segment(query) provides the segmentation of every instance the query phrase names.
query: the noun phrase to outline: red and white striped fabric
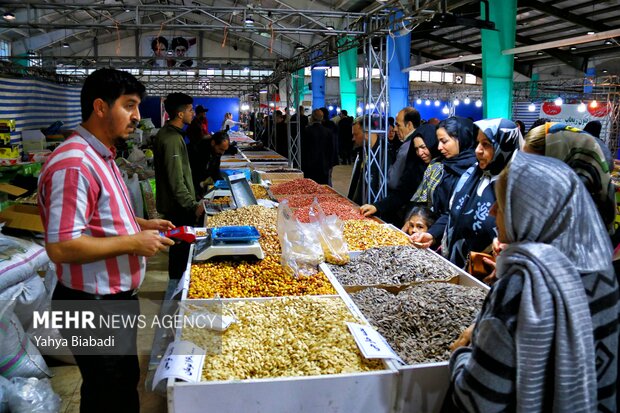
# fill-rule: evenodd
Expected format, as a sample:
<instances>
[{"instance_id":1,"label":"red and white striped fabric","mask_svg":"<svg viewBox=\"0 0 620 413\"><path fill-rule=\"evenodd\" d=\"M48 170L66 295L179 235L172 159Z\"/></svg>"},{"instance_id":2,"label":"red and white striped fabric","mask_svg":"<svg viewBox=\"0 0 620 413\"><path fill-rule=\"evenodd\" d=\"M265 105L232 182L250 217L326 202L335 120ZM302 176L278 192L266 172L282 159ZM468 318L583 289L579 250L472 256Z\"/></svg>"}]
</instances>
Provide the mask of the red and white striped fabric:
<instances>
[{"instance_id":1,"label":"red and white striped fabric","mask_svg":"<svg viewBox=\"0 0 620 413\"><path fill-rule=\"evenodd\" d=\"M114 161L115 155L115 148L108 148L83 127L79 126L74 134L56 149L44 165L39 180L39 202L45 233L46 242L53 243L75 239L83 235L94 237L111 237L138 233L140 228L135 219L135 215L129 200L129 193L124 183L120 172ZM143 280L145 272L145 257L133 255L123 255L86 264L57 264L56 268L60 283L70 288L98 295L113 294L138 288Z\"/></svg>"}]
</instances>

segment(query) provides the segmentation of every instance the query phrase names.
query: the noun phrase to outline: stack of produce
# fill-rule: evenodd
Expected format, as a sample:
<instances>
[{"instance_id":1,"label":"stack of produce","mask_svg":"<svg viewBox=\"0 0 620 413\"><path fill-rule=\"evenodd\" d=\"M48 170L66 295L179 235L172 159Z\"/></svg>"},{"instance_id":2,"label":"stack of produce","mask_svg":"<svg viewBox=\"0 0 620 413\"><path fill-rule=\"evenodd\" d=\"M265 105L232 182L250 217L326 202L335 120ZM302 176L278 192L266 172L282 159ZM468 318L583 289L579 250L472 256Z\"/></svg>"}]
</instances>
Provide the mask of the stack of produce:
<instances>
[{"instance_id":1,"label":"stack of produce","mask_svg":"<svg viewBox=\"0 0 620 413\"><path fill-rule=\"evenodd\" d=\"M344 236L350 250L355 251L365 250L373 247L403 245L411 245L408 236L404 233L389 226L383 225L371 220L349 220L345 222Z\"/></svg>"},{"instance_id":2,"label":"stack of produce","mask_svg":"<svg viewBox=\"0 0 620 413\"><path fill-rule=\"evenodd\" d=\"M212 261L192 265L188 299L202 299L218 297L227 298L267 297L313 295L328 295L335 294L335 291L324 273L320 272L311 276L297 277L287 274L280 263L280 255L266 255L264 259L256 262L244 261L240 262Z\"/></svg>"},{"instance_id":3,"label":"stack of produce","mask_svg":"<svg viewBox=\"0 0 620 413\"><path fill-rule=\"evenodd\" d=\"M261 301L244 301L225 304L225 312L229 311L238 320L224 332L195 328L185 328L182 339L191 341L208 352L203 369L203 379L208 381L221 380L235 380L348 373L380 370L384 367L380 360L368 360L363 357L347 327L345 322L359 322L339 298L296 297Z\"/></svg>"},{"instance_id":4,"label":"stack of produce","mask_svg":"<svg viewBox=\"0 0 620 413\"><path fill-rule=\"evenodd\" d=\"M357 293L351 294L352 299L368 320L383 336L402 359L409 364L446 361L450 358L449 346L458 338L463 330L473 323L487 294L485 290L475 287L467 287L446 283L425 283L416 285L395 295L378 288L369 288Z\"/></svg>"},{"instance_id":5,"label":"stack of produce","mask_svg":"<svg viewBox=\"0 0 620 413\"><path fill-rule=\"evenodd\" d=\"M359 256L352 258L350 263L343 266L327 265L341 284L349 286L362 285L373 285L380 284L399 285L422 281L448 281L458 276L458 272L439 257L428 250L405 246L393 246L389 247L372 248L363 252Z\"/></svg>"}]
</instances>

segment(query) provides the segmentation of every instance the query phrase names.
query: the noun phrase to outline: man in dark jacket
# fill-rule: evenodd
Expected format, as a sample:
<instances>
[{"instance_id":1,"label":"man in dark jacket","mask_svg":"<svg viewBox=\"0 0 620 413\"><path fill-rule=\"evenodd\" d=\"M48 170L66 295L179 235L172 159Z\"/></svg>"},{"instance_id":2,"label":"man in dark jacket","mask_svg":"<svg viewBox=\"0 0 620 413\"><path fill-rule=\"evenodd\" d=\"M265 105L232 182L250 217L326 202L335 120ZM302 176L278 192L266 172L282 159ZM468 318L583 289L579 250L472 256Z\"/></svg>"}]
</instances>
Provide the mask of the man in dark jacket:
<instances>
[{"instance_id":1,"label":"man in dark jacket","mask_svg":"<svg viewBox=\"0 0 620 413\"><path fill-rule=\"evenodd\" d=\"M353 124L352 130L353 140L356 156L354 163L351 181L347 197L355 203L361 205L366 201L368 189L365 179L368 157L366 150L366 146L369 139L371 143L371 147L374 152L378 151L379 141L377 134L370 134L366 129L366 125L364 122L364 117L358 117ZM380 176L380 172L376 164L372 166L371 173L371 186L374 194L378 191Z\"/></svg>"},{"instance_id":2,"label":"man in dark jacket","mask_svg":"<svg viewBox=\"0 0 620 413\"><path fill-rule=\"evenodd\" d=\"M192 177L188 154L184 139L183 125L189 125L194 116L193 99L188 95L181 93L171 93L165 100L164 105L170 119L160 130L155 137L154 150L154 160L156 184L156 204L158 212L173 223L177 227L186 225L193 226L204 211L202 203L197 202ZM186 267L189 254L190 244L181 242L170 247L169 256L169 278L174 279L180 279Z\"/></svg>"},{"instance_id":3,"label":"man in dark jacket","mask_svg":"<svg viewBox=\"0 0 620 413\"><path fill-rule=\"evenodd\" d=\"M341 159L341 163L345 165L351 164L352 160L352 150L353 146L352 141L353 137L352 135L353 117L348 116L348 112L346 110L342 110L340 116L340 120L338 123L338 125L339 154Z\"/></svg>"},{"instance_id":4,"label":"man in dark jacket","mask_svg":"<svg viewBox=\"0 0 620 413\"><path fill-rule=\"evenodd\" d=\"M404 214L408 201L415 192L422 180L426 165L417 155L412 139L421 122L419 113L415 108L407 107L398 112L395 124L399 136L403 136L403 143L398 150L393 164L388 168L387 197L376 203L362 205L360 212L366 216L373 215L379 213L382 219L401 228L405 219Z\"/></svg>"},{"instance_id":5,"label":"man in dark jacket","mask_svg":"<svg viewBox=\"0 0 620 413\"><path fill-rule=\"evenodd\" d=\"M302 131L301 142L301 167L305 177L314 180L320 184L328 184L329 176L329 172L332 167L334 152L333 136L329 130L322 125L323 117L323 113L320 109L316 109L312 113L309 126Z\"/></svg>"}]
</instances>

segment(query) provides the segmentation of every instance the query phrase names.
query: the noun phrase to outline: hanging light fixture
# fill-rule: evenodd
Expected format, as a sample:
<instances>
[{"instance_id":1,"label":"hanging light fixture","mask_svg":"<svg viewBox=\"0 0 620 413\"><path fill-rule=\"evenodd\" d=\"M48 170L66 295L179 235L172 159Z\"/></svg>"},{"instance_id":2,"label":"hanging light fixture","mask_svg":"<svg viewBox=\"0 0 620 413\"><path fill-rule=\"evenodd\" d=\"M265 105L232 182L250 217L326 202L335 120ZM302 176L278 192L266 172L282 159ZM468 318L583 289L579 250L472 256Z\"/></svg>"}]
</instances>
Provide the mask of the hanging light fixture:
<instances>
[{"instance_id":1,"label":"hanging light fixture","mask_svg":"<svg viewBox=\"0 0 620 413\"><path fill-rule=\"evenodd\" d=\"M430 106L431 105L431 101L428 99L426 99L425 104L426 106Z\"/></svg>"},{"instance_id":2,"label":"hanging light fixture","mask_svg":"<svg viewBox=\"0 0 620 413\"><path fill-rule=\"evenodd\" d=\"M358 108L356 110L358 114L361 114L363 111L364 110L360 107L356 107Z\"/></svg>"},{"instance_id":3,"label":"hanging light fixture","mask_svg":"<svg viewBox=\"0 0 620 413\"><path fill-rule=\"evenodd\" d=\"M457 98L456 97L453 101L453 105L456 106L458 106L460 103L459 99Z\"/></svg>"},{"instance_id":4,"label":"hanging light fixture","mask_svg":"<svg viewBox=\"0 0 620 413\"><path fill-rule=\"evenodd\" d=\"M534 112L536 109L536 107L534 103L533 102L529 104L528 109L529 112Z\"/></svg>"},{"instance_id":5,"label":"hanging light fixture","mask_svg":"<svg viewBox=\"0 0 620 413\"><path fill-rule=\"evenodd\" d=\"M434 106L437 107L439 107L441 102L439 100L435 100L434 102Z\"/></svg>"},{"instance_id":6,"label":"hanging light fixture","mask_svg":"<svg viewBox=\"0 0 620 413\"><path fill-rule=\"evenodd\" d=\"M482 106L482 102L479 98L478 100L476 100L475 105L476 107L480 107Z\"/></svg>"},{"instance_id":7,"label":"hanging light fixture","mask_svg":"<svg viewBox=\"0 0 620 413\"><path fill-rule=\"evenodd\" d=\"M586 111L586 105L582 102L581 102L578 107L577 109L579 113L580 111L581 113Z\"/></svg>"},{"instance_id":8,"label":"hanging light fixture","mask_svg":"<svg viewBox=\"0 0 620 413\"><path fill-rule=\"evenodd\" d=\"M447 105L445 105L442 110L442 113L447 115L447 113L448 115L450 111Z\"/></svg>"},{"instance_id":9,"label":"hanging light fixture","mask_svg":"<svg viewBox=\"0 0 620 413\"><path fill-rule=\"evenodd\" d=\"M563 103L563 99L561 97L557 97L554 101L554 104L557 106L561 106Z\"/></svg>"},{"instance_id":10,"label":"hanging light fixture","mask_svg":"<svg viewBox=\"0 0 620 413\"><path fill-rule=\"evenodd\" d=\"M304 50L304 46L300 43L297 43L295 46L295 50L302 51L300 50Z\"/></svg>"},{"instance_id":11,"label":"hanging light fixture","mask_svg":"<svg viewBox=\"0 0 620 413\"><path fill-rule=\"evenodd\" d=\"M335 110L334 109L333 105L329 105L328 108L329 111Z\"/></svg>"},{"instance_id":12,"label":"hanging light fixture","mask_svg":"<svg viewBox=\"0 0 620 413\"><path fill-rule=\"evenodd\" d=\"M466 97L463 102L464 102L464 104L468 105L472 102L471 101L469 97Z\"/></svg>"},{"instance_id":13,"label":"hanging light fixture","mask_svg":"<svg viewBox=\"0 0 620 413\"><path fill-rule=\"evenodd\" d=\"M12 12L8 12L8 11L3 14L3 19L8 20L6 21L11 21L15 20L16 17L15 16Z\"/></svg>"},{"instance_id":14,"label":"hanging light fixture","mask_svg":"<svg viewBox=\"0 0 620 413\"><path fill-rule=\"evenodd\" d=\"M597 108L598 106L598 102L596 100L592 100L589 106L591 107L589 108Z\"/></svg>"},{"instance_id":15,"label":"hanging light fixture","mask_svg":"<svg viewBox=\"0 0 620 413\"><path fill-rule=\"evenodd\" d=\"M422 101L419 97L416 101L417 106L418 105L421 105L422 103Z\"/></svg>"},{"instance_id":16,"label":"hanging light fixture","mask_svg":"<svg viewBox=\"0 0 620 413\"><path fill-rule=\"evenodd\" d=\"M244 22L245 24L250 26L254 24L254 20L252 14L249 14L245 17Z\"/></svg>"}]
</instances>

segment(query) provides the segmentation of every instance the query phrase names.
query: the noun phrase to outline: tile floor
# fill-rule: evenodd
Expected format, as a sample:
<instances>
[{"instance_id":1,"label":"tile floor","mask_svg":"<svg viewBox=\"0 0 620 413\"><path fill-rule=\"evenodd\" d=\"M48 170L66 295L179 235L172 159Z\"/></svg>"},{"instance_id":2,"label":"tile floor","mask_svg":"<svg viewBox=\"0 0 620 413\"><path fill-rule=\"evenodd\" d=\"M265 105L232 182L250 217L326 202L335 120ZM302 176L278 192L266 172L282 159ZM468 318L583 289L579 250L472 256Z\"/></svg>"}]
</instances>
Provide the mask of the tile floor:
<instances>
[{"instance_id":1,"label":"tile floor","mask_svg":"<svg viewBox=\"0 0 620 413\"><path fill-rule=\"evenodd\" d=\"M65 364L60 362L50 361L51 369L54 375L51 381L54 389L62 399L61 413L79 413L81 377L78 368L74 365ZM140 290L139 295L141 301L150 300L162 300L168 284L167 265L167 254L161 253L148 260L145 280ZM146 389L145 382L148 373L149 355L143 355L139 357L141 372L141 379L139 385L141 408L141 413L163 413L167 411L165 397ZM340 193L346 195L348 189L352 168L349 164L334 167L333 174L333 187ZM153 341L153 333L145 330L139 330L138 339L138 347L141 353L150 353ZM143 306L143 311L158 311L152 306Z\"/></svg>"}]
</instances>

